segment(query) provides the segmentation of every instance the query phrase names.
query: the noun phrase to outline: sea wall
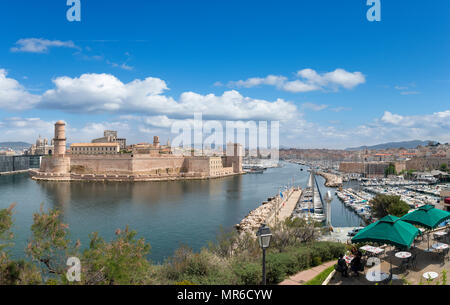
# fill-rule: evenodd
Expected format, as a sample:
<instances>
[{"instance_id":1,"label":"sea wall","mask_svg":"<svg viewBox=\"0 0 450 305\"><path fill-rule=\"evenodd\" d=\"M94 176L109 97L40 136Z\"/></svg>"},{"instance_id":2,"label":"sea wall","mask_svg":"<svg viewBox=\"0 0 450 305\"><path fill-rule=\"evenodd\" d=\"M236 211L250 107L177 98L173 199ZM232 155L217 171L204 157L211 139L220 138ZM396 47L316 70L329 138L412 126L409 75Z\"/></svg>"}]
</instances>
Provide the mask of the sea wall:
<instances>
[{"instance_id":1,"label":"sea wall","mask_svg":"<svg viewBox=\"0 0 450 305\"><path fill-rule=\"evenodd\" d=\"M208 176L207 174L197 173L182 173L178 174L174 173L170 174L164 173L148 175L146 174L75 174L77 173L63 174L43 172L31 169L30 174L33 180L42 181L55 181L59 182L80 181L105 182L109 181L114 182L146 182L165 181L188 180L199 180L212 179L238 175L238 173L232 173L214 176Z\"/></svg>"},{"instance_id":2,"label":"sea wall","mask_svg":"<svg viewBox=\"0 0 450 305\"><path fill-rule=\"evenodd\" d=\"M343 183L342 177L337 175L320 171L316 173L325 178L326 181L325 184L326 187L340 187L344 184Z\"/></svg>"},{"instance_id":3,"label":"sea wall","mask_svg":"<svg viewBox=\"0 0 450 305\"><path fill-rule=\"evenodd\" d=\"M263 223L268 224L269 221L279 209L283 208L283 207L290 197L294 192L300 190L292 188L283 192L283 199L279 195L268 199L268 201L263 202L262 205L251 211L239 224L235 225L236 230L241 234L246 233L254 234Z\"/></svg>"}]
</instances>

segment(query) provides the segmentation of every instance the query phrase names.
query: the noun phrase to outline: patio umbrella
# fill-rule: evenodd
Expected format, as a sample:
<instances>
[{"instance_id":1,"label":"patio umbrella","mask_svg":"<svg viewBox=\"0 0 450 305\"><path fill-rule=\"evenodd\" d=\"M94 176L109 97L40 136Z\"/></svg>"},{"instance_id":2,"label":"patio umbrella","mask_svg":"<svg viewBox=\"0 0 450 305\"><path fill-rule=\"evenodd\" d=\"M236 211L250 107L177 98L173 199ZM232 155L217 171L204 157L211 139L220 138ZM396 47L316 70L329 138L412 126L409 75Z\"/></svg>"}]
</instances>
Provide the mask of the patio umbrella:
<instances>
[{"instance_id":1,"label":"patio umbrella","mask_svg":"<svg viewBox=\"0 0 450 305\"><path fill-rule=\"evenodd\" d=\"M450 219L450 212L444 211L436 208L432 205L427 205L420 207L412 212L405 215L400 219L406 222L424 227L431 230L437 227L438 225L447 220ZM429 248L429 233L428 236L428 250Z\"/></svg>"},{"instance_id":2,"label":"patio umbrella","mask_svg":"<svg viewBox=\"0 0 450 305\"><path fill-rule=\"evenodd\" d=\"M403 248L410 248L411 245L416 237L420 232L416 227L409 223L403 221L398 217L391 215L389 215L369 225L360 231L356 236L351 239L352 243L374 242L379 243L392 245ZM392 260L390 260L390 269L392 274Z\"/></svg>"},{"instance_id":3,"label":"patio umbrella","mask_svg":"<svg viewBox=\"0 0 450 305\"><path fill-rule=\"evenodd\" d=\"M375 242L388 244L409 249L415 238L420 232L416 227L400 219L399 217L389 215L369 225L360 231L356 236L351 239L352 243Z\"/></svg>"}]
</instances>

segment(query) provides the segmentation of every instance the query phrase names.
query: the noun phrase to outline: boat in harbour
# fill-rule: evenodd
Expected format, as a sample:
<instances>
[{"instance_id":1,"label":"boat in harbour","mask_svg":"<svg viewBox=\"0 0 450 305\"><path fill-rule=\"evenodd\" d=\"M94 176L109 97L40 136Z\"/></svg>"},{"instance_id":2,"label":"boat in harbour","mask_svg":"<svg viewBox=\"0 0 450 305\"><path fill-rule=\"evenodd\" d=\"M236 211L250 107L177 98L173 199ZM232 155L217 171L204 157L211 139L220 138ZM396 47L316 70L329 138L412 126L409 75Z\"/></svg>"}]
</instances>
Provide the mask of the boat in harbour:
<instances>
[{"instance_id":1,"label":"boat in harbour","mask_svg":"<svg viewBox=\"0 0 450 305\"><path fill-rule=\"evenodd\" d=\"M326 216L323 210L323 202L314 172L310 170L310 174L307 185L302 194L294 210L292 217L295 218L300 218L314 221L315 222L323 222L326 220Z\"/></svg>"}]
</instances>

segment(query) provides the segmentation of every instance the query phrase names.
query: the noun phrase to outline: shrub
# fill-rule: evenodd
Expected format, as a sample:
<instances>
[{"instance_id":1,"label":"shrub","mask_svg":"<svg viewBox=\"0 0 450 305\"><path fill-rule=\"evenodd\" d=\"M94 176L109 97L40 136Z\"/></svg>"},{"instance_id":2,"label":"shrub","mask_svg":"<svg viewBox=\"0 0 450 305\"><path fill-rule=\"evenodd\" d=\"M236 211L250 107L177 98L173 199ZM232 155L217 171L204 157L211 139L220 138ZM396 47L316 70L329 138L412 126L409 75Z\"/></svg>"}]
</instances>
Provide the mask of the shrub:
<instances>
[{"instance_id":1,"label":"shrub","mask_svg":"<svg viewBox=\"0 0 450 305\"><path fill-rule=\"evenodd\" d=\"M262 269L261 264L255 263L247 263L239 262L234 264L233 265L233 271L237 277L237 284L242 285L257 285L261 284L262 274Z\"/></svg>"},{"instance_id":2,"label":"shrub","mask_svg":"<svg viewBox=\"0 0 450 305\"><path fill-rule=\"evenodd\" d=\"M175 285L195 285L195 284L187 280L184 280L180 282L176 282Z\"/></svg>"},{"instance_id":3,"label":"shrub","mask_svg":"<svg viewBox=\"0 0 450 305\"><path fill-rule=\"evenodd\" d=\"M295 266L295 265L292 259L292 256L286 253L269 253L266 258L267 259L266 264L266 270L267 282L270 284L276 284L280 282L285 278L288 273L289 267Z\"/></svg>"},{"instance_id":4,"label":"shrub","mask_svg":"<svg viewBox=\"0 0 450 305\"><path fill-rule=\"evenodd\" d=\"M314 258L313 256L312 265L313 266L318 266L322 264L322 260L321 257L317 256L315 256Z\"/></svg>"}]
</instances>

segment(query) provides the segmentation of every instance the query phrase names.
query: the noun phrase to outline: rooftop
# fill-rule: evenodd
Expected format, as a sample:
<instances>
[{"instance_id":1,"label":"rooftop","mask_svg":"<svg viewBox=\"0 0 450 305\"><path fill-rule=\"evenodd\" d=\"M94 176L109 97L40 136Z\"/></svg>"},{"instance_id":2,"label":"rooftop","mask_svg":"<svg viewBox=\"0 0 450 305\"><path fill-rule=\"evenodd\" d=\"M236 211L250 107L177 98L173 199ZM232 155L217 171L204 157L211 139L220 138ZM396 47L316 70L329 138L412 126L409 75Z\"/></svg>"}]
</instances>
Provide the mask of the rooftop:
<instances>
[{"instance_id":1,"label":"rooftop","mask_svg":"<svg viewBox=\"0 0 450 305\"><path fill-rule=\"evenodd\" d=\"M69 145L72 147L107 147L116 146L120 146L120 144L115 142L113 143L76 143Z\"/></svg>"}]
</instances>

